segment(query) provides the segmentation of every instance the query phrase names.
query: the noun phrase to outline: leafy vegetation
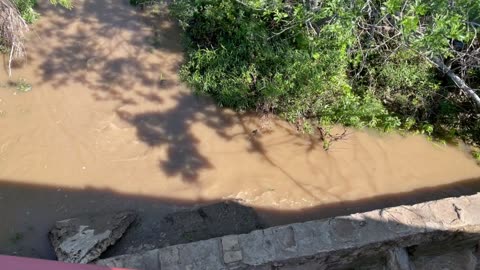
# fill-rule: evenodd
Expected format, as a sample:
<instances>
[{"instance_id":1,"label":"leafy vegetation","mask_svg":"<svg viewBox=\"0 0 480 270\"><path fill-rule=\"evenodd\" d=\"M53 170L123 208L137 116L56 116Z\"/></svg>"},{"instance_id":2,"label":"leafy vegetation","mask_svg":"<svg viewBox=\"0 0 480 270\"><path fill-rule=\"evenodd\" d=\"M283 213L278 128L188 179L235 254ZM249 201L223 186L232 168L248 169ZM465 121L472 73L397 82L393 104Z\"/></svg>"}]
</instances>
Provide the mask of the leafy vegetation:
<instances>
[{"instance_id":1,"label":"leafy vegetation","mask_svg":"<svg viewBox=\"0 0 480 270\"><path fill-rule=\"evenodd\" d=\"M21 15L24 20L28 23L32 23L39 18L39 13L35 11L34 7L37 3L37 1L35 0L15 0L13 1Z\"/></svg>"},{"instance_id":2,"label":"leafy vegetation","mask_svg":"<svg viewBox=\"0 0 480 270\"><path fill-rule=\"evenodd\" d=\"M129 0L129 3L134 6L139 6L142 8L144 8L148 6L151 7L158 7L158 4L162 3L164 1L160 0Z\"/></svg>"},{"instance_id":3,"label":"leafy vegetation","mask_svg":"<svg viewBox=\"0 0 480 270\"><path fill-rule=\"evenodd\" d=\"M20 78L16 80L9 80L8 82L4 83L0 83L0 88L10 89L11 90L18 92L24 92L24 93L28 92L32 90L32 84L27 81L27 80L23 78Z\"/></svg>"},{"instance_id":4,"label":"leafy vegetation","mask_svg":"<svg viewBox=\"0 0 480 270\"><path fill-rule=\"evenodd\" d=\"M472 151L472 153L473 157L478 161L476 162L480 162L480 150L476 150Z\"/></svg>"},{"instance_id":5,"label":"leafy vegetation","mask_svg":"<svg viewBox=\"0 0 480 270\"><path fill-rule=\"evenodd\" d=\"M32 87L32 85L27 81L23 78L17 81L13 82L10 83L12 87L13 87L18 91L23 92L27 92L31 91Z\"/></svg>"},{"instance_id":6,"label":"leafy vegetation","mask_svg":"<svg viewBox=\"0 0 480 270\"><path fill-rule=\"evenodd\" d=\"M17 8L22 17L26 22L30 24L37 20L38 19L40 15L39 14L35 9L35 8L37 4L37 0L12 0L12 1ZM69 0L50 0L50 3L62 6L66 8L72 8L72 2Z\"/></svg>"},{"instance_id":7,"label":"leafy vegetation","mask_svg":"<svg viewBox=\"0 0 480 270\"><path fill-rule=\"evenodd\" d=\"M460 137L470 143L480 143L480 123L476 99L476 88L480 87L480 41L477 32L480 28L480 1L460 0L451 1L441 0L361 0L357 1L335 0L286 1L236 0L175 0L171 6L172 12L185 30L187 53L187 59L180 74L196 91L213 96L220 105L245 110L257 110L277 113L292 122L315 126L338 123L349 126L378 128L384 130L400 129L420 132L450 140Z\"/></svg>"}]
</instances>

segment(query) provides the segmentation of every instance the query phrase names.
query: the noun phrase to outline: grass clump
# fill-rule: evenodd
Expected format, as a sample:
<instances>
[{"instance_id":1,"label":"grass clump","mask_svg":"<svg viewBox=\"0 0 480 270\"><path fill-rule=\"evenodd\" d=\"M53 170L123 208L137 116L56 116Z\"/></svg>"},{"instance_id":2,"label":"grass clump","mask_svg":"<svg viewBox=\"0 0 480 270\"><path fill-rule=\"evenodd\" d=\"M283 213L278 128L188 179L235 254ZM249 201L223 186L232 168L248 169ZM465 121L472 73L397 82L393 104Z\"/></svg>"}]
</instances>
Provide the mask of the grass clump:
<instances>
[{"instance_id":1,"label":"grass clump","mask_svg":"<svg viewBox=\"0 0 480 270\"><path fill-rule=\"evenodd\" d=\"M2 84L0 84L0 87L9 89L14 90L20 92L28 92L32 90L32 84L29 83L26 79L22 78L21 78L17 80L11 80L6 83Z\"/></svg>"},{"instance_id":2,"label":"grass clump","mask_svg":"<svg viewBox=\"0 0 480 270\"><path fill-rule=\"evenodd\" d=\"M23 92L28 92L32 90L32 85L26 80L22 78L23 79L17 80L19 81L13 82L11 83L14 88L18 91Z\"/></svg>"}]
</instances>

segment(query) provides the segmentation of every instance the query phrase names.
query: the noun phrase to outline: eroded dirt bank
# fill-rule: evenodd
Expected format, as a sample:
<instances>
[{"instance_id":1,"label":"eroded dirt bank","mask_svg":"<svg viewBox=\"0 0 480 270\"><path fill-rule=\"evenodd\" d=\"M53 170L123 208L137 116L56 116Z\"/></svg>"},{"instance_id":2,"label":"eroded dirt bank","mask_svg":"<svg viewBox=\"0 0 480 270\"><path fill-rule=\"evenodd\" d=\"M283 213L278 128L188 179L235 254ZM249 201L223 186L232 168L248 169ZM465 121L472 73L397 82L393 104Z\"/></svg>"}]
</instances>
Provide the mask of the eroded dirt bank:
<instances>
[{"instance_id":1,"label":"eroded dirt bank","mask_svg":"<svg viewBox=\"0 0 480 270\"><path fill-rule=\"evenodd\" d=\"M372 132L350 131L346 140L335 143L327 154L315 140L299 134L289 124L273 119L269 124L253 116L245 116L217 107L208 99L195 96L179 80L177 72L183 58L179 30L161 9L159 17L146 16L128 5L128 1L106 1L77 0L72 11L42 6L42 18L35 26L28 43L29 53L28 65L14 69L14 81L24 80L33 86L32 91L24 93L12 87L0 87L0 214L0 252L39 257L51 257L45 233L54 221L86 212L97 212L128 209L137 209L154 229L157 218L180 207L222 200L234 200L257 208L268 222L275 224L354 211L358 209L401 203L401 199L421 200L450 194L480 191L480 169L466 153L457 148L435 145L421 136L379 135ZM0 77L2 84L8 80L6 71L2 71Z\"/></svg>"}]
</instances>

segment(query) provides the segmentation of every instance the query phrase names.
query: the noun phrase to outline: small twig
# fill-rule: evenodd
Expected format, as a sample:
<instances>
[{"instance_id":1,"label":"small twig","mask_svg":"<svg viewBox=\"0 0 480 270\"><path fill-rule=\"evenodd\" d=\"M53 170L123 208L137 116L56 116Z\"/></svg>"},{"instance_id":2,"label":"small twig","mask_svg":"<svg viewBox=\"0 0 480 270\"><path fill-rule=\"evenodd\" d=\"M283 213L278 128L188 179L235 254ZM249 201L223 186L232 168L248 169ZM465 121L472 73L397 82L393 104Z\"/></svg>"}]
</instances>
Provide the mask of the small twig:
<instances>
[{"instance_id":1,"label":"small twig","mask_svg":"<svg viewBox=\"0 0 480 270\"><path fill-rule=\"evenodd\" d=\"M334 142L345 139L348 135L348 131L345 127L344 130L341 134L337 134L333 135L328 131L324 129L321 127L317 126L317 129L320 135L319 139L323 142L323 147L325 151L329 151L330 148L333 142Z\"/></svg>"}]
</instances>

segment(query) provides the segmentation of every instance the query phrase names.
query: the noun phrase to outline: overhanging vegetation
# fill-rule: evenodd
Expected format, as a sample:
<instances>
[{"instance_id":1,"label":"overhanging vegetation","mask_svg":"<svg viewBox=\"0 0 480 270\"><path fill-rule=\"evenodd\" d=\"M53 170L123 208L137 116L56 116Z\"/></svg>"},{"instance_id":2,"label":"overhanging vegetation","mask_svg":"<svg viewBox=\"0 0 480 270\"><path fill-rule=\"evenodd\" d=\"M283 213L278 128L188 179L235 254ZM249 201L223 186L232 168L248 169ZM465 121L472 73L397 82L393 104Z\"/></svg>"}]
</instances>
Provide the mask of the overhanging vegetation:
<instances>
[{"instance_id":1,"label":"overhanging vegetation","mask_svg":"<svg viewBox=\"0 0 480 270\"><path fill-rule=\"evenodd\" d=\"M387 0L381 1L365 0L357 1L335 0L286 1L232 0L175 0L172 5L172 11L185 30L187 49L187 60L181 71L183 77L196 91L213 96L220 105L246 110L254 109L279 114L291 122L302 123L303 128L311 130L314 125L339 124L358 127L372 127L384 130L400 129L424 133L448 140L462 139L473 144L480 143L480 122L477 108L479 100L476 88L480 87L480 45L478 31L480 27L480 2L467 0L446 1L442 0Z\"/></svg>"}]
</instances>

